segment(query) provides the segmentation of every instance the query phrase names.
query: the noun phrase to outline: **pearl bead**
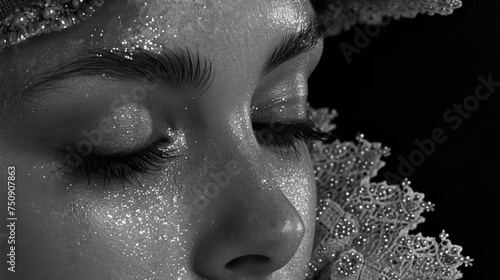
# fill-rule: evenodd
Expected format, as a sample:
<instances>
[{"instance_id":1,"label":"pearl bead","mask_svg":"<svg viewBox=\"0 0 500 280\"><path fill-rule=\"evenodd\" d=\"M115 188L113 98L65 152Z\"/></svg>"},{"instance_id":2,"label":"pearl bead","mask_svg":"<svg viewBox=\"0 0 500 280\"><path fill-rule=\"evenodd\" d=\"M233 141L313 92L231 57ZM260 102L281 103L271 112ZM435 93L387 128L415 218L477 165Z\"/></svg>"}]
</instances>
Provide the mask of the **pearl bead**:
<instances>
[{"instance_id":1,"label":"pearl bead","mask_svg":"<svg viewBox=\"0 0 500 280\"><path fill-rule=\"evenodd\" d=\"M56 14L56 11L54 7L46 7L43 12L42 17L43 15L43 19L51 19L55 18Z\"/></svg>"},{"instance_id":2,"label":"pearl bead","mask_svg":"<svg viewBox=\"0 0 500 280\"><path fill-rule=\"evenodd\" d=\"M12 20L12 25L16 27L21 27L26 26L28 22L28 18L22 13L18 13Z\"/></svg>"}]
</instances>

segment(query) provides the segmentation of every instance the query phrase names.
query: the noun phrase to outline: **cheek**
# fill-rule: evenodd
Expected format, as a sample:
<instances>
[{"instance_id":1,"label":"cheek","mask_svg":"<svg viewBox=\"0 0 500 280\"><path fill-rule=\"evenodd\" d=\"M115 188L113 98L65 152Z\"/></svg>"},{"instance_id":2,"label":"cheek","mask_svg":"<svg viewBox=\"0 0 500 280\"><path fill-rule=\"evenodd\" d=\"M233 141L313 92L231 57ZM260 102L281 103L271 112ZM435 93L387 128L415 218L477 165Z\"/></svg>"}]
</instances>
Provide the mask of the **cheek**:
<instances>
[{"instance_id":1,"label":"cheek","mask_svg":"<svg viewBox=\"0 0 500 280\"><path fill-rule=\"evenodd\" d=\"M186 271L185 266L190 239L182 227L183 218L177 201L178 188L167 174L157 174L141 180L142 186L123 186L119 184L110 185L106 190L100 183L87 185L87 181L71 186L48 178L48 171L38 166L19 163L17 167L19 191L17 194L19 226L17 232L19 251L29 255L25 257L34 272L47 271L47 277L79 279L89 279L91 273L93 279L131 279L131 274L135 277L143 277L161 272L173 275L181 275ZM91 272L87 267L94 267Z\"/></svg>"},{"instance_id":2,"label":"cheek","mask_svg":"<svg viewBox=\"0 0 500 280\"><path fill-rule=\"evenodd\" d=\"M114 259L122 260L115 264L115 267L124 267L137 266L135 270L124 269L124 275L152 275L161 271L176 271L180 269L185 261L185 250L189 243L185 229L181 229L182 215L176 202L176 186L164 176L159 175L142 181L142 186L113 187L119 190L91 193L87 192L77 197L74 207L74 215L84 222L78 225L89 229L86 241L90 249L95 250L95 254L101 254L104 247Z\"/></svg>"}]
</instances>

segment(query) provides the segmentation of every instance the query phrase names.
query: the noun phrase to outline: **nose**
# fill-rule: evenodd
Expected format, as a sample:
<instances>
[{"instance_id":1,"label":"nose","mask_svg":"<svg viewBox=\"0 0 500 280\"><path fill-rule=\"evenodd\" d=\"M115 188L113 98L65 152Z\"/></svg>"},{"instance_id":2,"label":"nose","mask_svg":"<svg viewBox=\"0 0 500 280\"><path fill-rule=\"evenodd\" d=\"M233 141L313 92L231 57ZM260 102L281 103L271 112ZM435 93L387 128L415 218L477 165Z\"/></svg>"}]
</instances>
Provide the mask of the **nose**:
<instances>
[{"instance_id":1,"label":"nose","mask_svg":"<svg viewBox=\"0 0 500 280\"><path fill-rule=\"evenodd\" d=\"M204 278L221 280L232 279L265 279L289 262L299 247L305 231L303 222L299 214L290 202L277 187L273 188L261 186L243 186L239 188L232 188L228 186L226 195L221 199L220 203L227 203L212 222L207 230L209 233L202 238L195 253L194 266L195 271Z\"/></svg>"}]
</instances>

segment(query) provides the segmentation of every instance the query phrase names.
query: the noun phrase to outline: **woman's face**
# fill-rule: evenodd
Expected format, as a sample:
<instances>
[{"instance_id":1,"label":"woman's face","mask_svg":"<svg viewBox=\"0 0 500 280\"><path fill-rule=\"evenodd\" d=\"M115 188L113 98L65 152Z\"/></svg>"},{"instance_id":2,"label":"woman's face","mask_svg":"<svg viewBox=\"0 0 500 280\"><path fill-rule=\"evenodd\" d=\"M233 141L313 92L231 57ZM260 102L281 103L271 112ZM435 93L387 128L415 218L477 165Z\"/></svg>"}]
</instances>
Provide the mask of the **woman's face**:
<instances>
[{"instance_id":1,"label":"woman's face","mask_svg":"<svg viewBox=\"0 0 500 280\"><path fill-rule=\"evenodd\" d=\"M297 143L297 152L288 144L273 145L264 139L283 130L282 125L272 125L262 130L258 124L303 122L306 117L307 80L319 60L322 48L314 23L314 13L308 1L270 0L245 1L239 0L162 0L130 1L109 1L88 20L67 30L37 37L0 53L0 93L3 99L32 79L43 78L52 82L22 94L20 99L2 110L0 125L0 159L3 172L10 166L16 167L16 279L304 279L312 248L315 212L315 190L314 177L306 145ZM139 47L147 50L127 57L118 51L114 53L101 51L72 66L73 74L47 78L46 71L63 65L82 52L103 47L113 47L123 50ZM2 205L7 203L6 188L2 188Z\"/></svg>"}]
</instances>

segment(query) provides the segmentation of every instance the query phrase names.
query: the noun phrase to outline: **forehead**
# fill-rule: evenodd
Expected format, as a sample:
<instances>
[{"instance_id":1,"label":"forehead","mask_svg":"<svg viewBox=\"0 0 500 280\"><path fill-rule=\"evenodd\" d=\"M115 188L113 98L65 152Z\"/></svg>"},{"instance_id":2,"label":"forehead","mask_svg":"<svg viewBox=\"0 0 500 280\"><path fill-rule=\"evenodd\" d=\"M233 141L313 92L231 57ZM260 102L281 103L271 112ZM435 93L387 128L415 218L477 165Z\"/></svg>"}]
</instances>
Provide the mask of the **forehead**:
<instances>
[{"instance_id":1,"label":"forehead","mask_svg":"<svg viewBox=\"0 0 500 280\"><path fill-rule=\"evenodd\" d=\"M197 1L171 0L136 1L128 1L128 8L122 9L121 16L127 18L129 22L122 27L119 33L130 43L143 47L153 47L163 44L167 45L180 42L191 43L203 42L205 44L214 42L221 44L250 43L244 40L252 38L257 35L264 41L288 30L292 30L311 17L311 10L304 0L256 0L252 1L234 0L201 0Z\"/></svg>"},{"instance_id":2,"label":"forehead","mask_svg":"<svg viewBox=\"0 0 500 280\"><path fill-rule=\"evenodd\" d=\"M111 47L124 48L139 47L151 50L167 47L188 47L196 50L201 54L208 54L216 61L231 61L247 67L256 62L255 58L265 56L282 38L285 34L296 30L303 24L312 19L314 13L308 0L143 0L109 1L88 20L64 31L47 34L31 39L17 46L9 48L0 54L0 76L7 88L15 89L19 81L28 79L65 62L79 52L97 47ZM237 67L228 63L227 67ZM19 75L23 75L23 79L19 79Z\"/></svg>"}]
</instances>

